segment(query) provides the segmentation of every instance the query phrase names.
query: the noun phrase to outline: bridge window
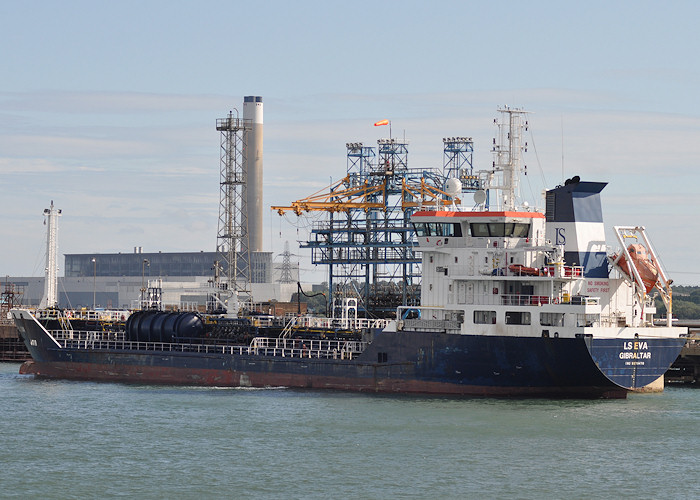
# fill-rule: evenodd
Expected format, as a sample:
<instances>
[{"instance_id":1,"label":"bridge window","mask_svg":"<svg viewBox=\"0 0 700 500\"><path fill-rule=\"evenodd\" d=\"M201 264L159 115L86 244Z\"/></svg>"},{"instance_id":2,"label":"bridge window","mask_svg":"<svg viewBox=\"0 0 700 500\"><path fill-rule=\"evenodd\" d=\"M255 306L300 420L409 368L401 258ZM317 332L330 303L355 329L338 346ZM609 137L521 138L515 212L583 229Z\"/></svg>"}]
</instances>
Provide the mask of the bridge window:
<instances>
[{"instance_id":1,"label":"bridge window","mask_svg":"<svg viewBox=\"0 0 700 500\"><path fill-rule=\"evenodd\" d=\"M512 237L519 237L523 238L528 237L530 230L530 224L520 223L515 223L513 228Z\"/></svg>"},{"instance_id":2,"label":"bridge window","mask_svg":"<svg viewBox=\"0 0 700 500\"><path fill-rule=\"evenodd\" d=\"M528 237L530 229L530 224L526 223L497 223L470 223L470 230L472 237Z\"/></svg>"},{"instance_id":3,"label":"bridge window","mask_svg":"<svg viewBox=\"0 0 700 500\"><path fill-rule=\"evenodd\" d=\"M486 237L490 236L488 224L476 223L471 223L470 225L471 235L474 237Z\"/></svg>"},{"instance_id":4,"label":"bridge window","mask_svg":"<svg viewBox=\"0 0 700 500\"><path fill-rule=\"evenodd\" d=\"M449 237L461 237L462 235L461 225L458 223L440 223L436 222L428 223L418 223L413 223L415 232L418 237L442 236Z\"/></svg>"}]
</instances>

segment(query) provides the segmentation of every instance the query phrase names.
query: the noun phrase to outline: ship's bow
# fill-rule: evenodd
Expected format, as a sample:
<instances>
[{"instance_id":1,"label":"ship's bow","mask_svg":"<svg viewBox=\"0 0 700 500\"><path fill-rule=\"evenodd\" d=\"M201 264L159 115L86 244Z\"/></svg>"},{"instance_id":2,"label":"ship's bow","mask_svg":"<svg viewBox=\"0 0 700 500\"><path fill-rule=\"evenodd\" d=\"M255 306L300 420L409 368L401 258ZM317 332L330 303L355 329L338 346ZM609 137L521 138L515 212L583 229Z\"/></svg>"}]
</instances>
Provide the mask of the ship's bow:
<instances>
[{"instance_id":1,"label":"ship's bow","mask_svg":"<svg viewBox=\"0 0 700 500\"><path fill-rule=\"evenodd\" d=\"M60 349L61 346L35 317L30 311L23 309L13 309L11 313L18 331L33 359L38 362L51 361L50 353Z\"/></svg>"}]
</instances>

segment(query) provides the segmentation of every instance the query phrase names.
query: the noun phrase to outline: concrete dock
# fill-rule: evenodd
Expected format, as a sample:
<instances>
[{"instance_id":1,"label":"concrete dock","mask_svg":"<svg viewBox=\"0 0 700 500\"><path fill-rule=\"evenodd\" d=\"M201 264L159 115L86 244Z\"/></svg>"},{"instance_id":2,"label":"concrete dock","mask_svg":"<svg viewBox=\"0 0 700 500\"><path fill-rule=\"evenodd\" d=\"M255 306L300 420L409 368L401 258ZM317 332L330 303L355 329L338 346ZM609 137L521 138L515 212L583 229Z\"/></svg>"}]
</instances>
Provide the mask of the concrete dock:
<instances>
[{"instance_id":1,"label":"concrete dock","mask_svg":"<svg viewBox=\"0 0 700 500\"><path fill-rule=\"evenodd\" d=\"M700 386L700 329L695 322L687 325L681 324L677 326L689 326L689 336L688 341L682 350L679 356L665 375L665 382L672 385L679 384Z\"/></svg>"},{"instance_id":2,"label":"concrete dock","mask_svg":"<svg viewBox=\"0 0 700 500\"><path fill-rule=\"evenodd\" d=\"M12 322L7 323L3 321L0 325L0 361L9 361L16 362L25 361L30 359L30 355L26 348L23 341L19 337L16 327Z\"/></svg>"}]
</instances>

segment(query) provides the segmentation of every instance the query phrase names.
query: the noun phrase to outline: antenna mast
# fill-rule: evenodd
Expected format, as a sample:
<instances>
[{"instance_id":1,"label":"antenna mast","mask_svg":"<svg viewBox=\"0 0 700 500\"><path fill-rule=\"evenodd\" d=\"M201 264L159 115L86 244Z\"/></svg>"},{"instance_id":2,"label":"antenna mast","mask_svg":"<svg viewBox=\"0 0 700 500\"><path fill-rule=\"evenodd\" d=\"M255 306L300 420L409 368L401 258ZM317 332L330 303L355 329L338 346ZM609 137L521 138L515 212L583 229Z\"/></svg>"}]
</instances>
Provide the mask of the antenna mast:
<instances>
[{"instance_id":1,"label":"antenna mast","mask_svg":"<svg viewBox=\"0 0 700 500\"><path fill-rule=\"evenodd\" d=\"M52 308L57 306L57 277L58 273L57 260L57 241L58 219L62 211L54 208L53 199L49 209L44 209L45 223L47 227L46 256L45 281L44 294L40 304L40 308Z\"/></svg>"},{"instance_id":2,"label":"antenna mast","mask_svg":"<svg viewBox=\"0 0 700 500\"><path fill-rule=\"evenodd\" d=\"M491 188L500 189L502 194L502 209L507 210L514 210L516 206L516 196L520 175L524 171L523 162L523 154L528 144L523 142L523 131L527 130L528 122L523 120L527 112L517 108L506 107L497 109L501 114L500 121L494 120L497 126L497 138L494 138L492 151L494 155L493 169L502 172L502 185L490 185Z\"/></svg>"}]
</instances>

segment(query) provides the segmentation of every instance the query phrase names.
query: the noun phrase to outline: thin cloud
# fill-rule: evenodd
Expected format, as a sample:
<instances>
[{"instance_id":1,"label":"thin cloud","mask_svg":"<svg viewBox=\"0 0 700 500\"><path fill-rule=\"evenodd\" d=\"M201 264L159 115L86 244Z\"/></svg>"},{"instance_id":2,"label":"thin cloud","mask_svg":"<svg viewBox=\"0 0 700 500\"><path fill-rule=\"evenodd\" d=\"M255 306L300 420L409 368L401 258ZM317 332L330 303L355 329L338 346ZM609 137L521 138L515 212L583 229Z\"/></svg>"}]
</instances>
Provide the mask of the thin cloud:
<instances>
[{"instance_id":1,"label":"thin cloud","mask_svg":"<svg viewBox=\"0 0 700 500\"><path fill-rule=\"evenodd\" d=\"M266 98L264 172L265 223L276 236L268 243L273 252L283 239L293 241L309 239L309 228L321 215L279 218L269 207L286 204L317 192L347 174L346 142L360 142L374 147L378 138L388 136L388 129L372 127L374 120L392 118L392 135L409 139L409 167L442 167L442 137L460 135L474 138L474 169L490 168L497 102L531 110L526 161L532 184L522 187L539 196L541 168L545 178L560 180L563 134L565 174L612 183L605 193L606 221L629 220L629 216L650 215L650 226L666 242L673 238L654 213L684 202L693 212L700 209L694 195L680 197L656 191L696 166L700 157L699 120L691 116L614 109L615 96L609 93L545 89L527 89L514 91L481 91L392 95L333 94L298 97L290 103ZM229 97L136 94L128 93L49 93L35 101L36 92L8 100L7 93L0 95L0 113L18 116L17 126L0 128L0 171L3 175L3 203L10 205L9 222L1 222L3 230L24 220L38 224L36 235L16 234L41 248L45 243L41 228L41 212L53 197L64 212L60 234L62 253L128 251L134 246L166 251L213 248L215 244L219 189L219 134L214 127L215 119L229 111ZM33 185L31 199L13 187ZM661 167L666 181L659 181Z\"/></svg>"},{"instance_id":2,"label":"thin cloud","mask_svg":"<svg viewBox=\"0 0 700 500\"><path fill-rule=\"evenodd\" d=\"M118 114L141 113L170 113L206 109L217 109L230 98L224 96L206 95L189 95L165 94L130 92L98 92L35 91L31 92L0 92L0 106L4 111L40 113L55 113L63 115L84 114Z\"/></svg>"}]
</instances>

